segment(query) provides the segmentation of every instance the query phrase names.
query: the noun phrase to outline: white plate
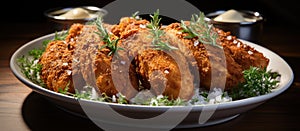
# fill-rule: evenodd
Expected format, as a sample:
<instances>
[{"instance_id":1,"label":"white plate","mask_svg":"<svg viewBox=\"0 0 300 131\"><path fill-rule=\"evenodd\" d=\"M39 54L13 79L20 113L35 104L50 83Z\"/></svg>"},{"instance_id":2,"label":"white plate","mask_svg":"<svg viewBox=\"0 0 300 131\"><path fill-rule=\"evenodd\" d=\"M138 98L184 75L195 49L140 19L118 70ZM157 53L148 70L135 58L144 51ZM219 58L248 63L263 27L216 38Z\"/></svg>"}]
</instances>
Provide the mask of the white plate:
<instances>
[{"instance_id":1,"label":"white plate","mask_svg":"<svg viewBox=\"0 0 300 131\"><path fill-rule=\"evenodd\" d=\"M11 70L18 79L34 91L40 93L58 106L67 111L81 116L90 118L95 123L102 128L126 129L127 128L152 128L160 129L183 128L198 127L212 125L224 122L232 119L236 117L240 114L250 110L260 105L270 99L282 93L289 88L294 78L292 70L285 60L273 52L259 45L243 40L244 43L253 47L259 51L264 53L265 56L270 59L270 63L267 69L271 69L274 71L278 71L281 75L281 79L279 87L272 92L268 94L230 102L218 104L201 106L188 106L184 107L170 106L154 107L138 105L126 105L102 102L85 100L78 100L72 97L51 91L33 83L22 74L18 65L17 64L17 59L23 55L27 55L28 51L41 46L43 41L47 39L51 39L54 37L54 33L33 40L20 47L12 56L10 62ZM199 123L199 117L202 112L201 118L208 118Z\"/></svg>"}]
</instances>

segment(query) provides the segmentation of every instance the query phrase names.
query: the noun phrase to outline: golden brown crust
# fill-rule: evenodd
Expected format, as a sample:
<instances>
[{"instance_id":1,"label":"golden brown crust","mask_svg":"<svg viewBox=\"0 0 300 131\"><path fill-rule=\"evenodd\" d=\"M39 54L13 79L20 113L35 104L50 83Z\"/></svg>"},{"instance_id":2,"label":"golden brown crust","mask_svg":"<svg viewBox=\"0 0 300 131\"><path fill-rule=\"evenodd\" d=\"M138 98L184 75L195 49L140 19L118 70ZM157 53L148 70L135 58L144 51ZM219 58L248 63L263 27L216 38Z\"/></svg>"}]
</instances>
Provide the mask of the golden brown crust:
<instances>
[{"instance_id":1,"label":"golden brown crust","mask_svg":"<svg viewBox=\"0 0 300 131\"><path fill-rule=\"evenodd\" d=\"M67 56L72 55L72 51L68 50L68 44L63 41L54 41L50 43L49 43L44 54L42 56L40 60L40 64L44 65L42 66L41 77L44 82L48 88L57 92L60 90L58 89L63 89L67 87L68 81L72 83L71 74L72 71L71 67L72 59ZM69 89L70 92L74 92L74 90L71 85L70 91Z\"/></svg>"},{"instance_id":2,"label":"golden brown crust","mask_svg":"<svg viewBox=\"0 0 300 131\"><path fill-rule=\"evenodd\" d=\"M136 76L133 65L123 65L124 69L120 67L117 71L122 71L124 72L117 75L124 76L121 80L113 82L111 74L111 66L113 57L108 55L110 51L107 47L100 50L98 49L106 43L100 40L99 36L95 33L97 30L96 26L92 25L85 25L75 24L70 27L69 33L65 41L53 41L49 43L45 51L40 59L40 62L43 66L41 76L47 87L51 90L58 92L59 88L63 90L69 84L69 91L74 94L74 87L73 83L72 76L75 77L77 86L82 86L90 85L88 86L98 87L99 91L109 96L116 95L119 91L129 98L133 97L135 92L125 91L127 87L126 83L127 84L131 84L135 89L135 91L138 90L138 80ZM125 69L126 66L130 67L129 76L130 78L125 79L127 74L127 68ZM122 55L123 58L128 60L127 55ZM121 86L117 91L115 84ZM132 81L128 83L128 79Z\"/></svg>"},{"instance_id":3,"label":"golden brown crust","mask_svg":"<svg viewBox=\"0 0 300 131\"><path fill-rule=\"evenodd\" d=\"M224 48L235 60L235 61L241 65L243 70L248 69L249 69L250 66L254 66L256 67L263 68L267 67L269 63L269 59L264 56L263 53L259 52L253 48L248 45L245 44L239 40L238 39L237 37L230 34L230 32L224 32L223 30L217 29L215 30L218 32L221 42L221 43Z\"/></svg>"},{"instance_id":4,"label":"golden brown crust","mask_svg":"<svg viewBox=\"0 0 300 131\"><path fill-rule=\"evenodd\" d=\"M138 55L136 60L138 64L137 71L141 78L144 87L149 89L156 95L160 95L162 94L167 96L171 99L180 97L180 98L188 100L192 97L194 88L193 83L193 77L189 69L188 65L183 65L186 61L185 57L175 52L171 52L167 53L163 51L149 49L144 51ZM183 63L178 63L174 60L174 56L179 62ZM181 66L181 69L178 67Z\"/></svg>"},{"instance_id":5,"label":"golden brown crust","mask_svg":"<svg viewBox=\"0 0 300 131\"><path fill-rule=\"evenodd\" d=\"M139 31L140 30L146 30L146 25L150 22L146 20L137 20L133 18L129 17L123 17L122 19L121 17L120 23L117 25L113 26L111 32L117 36L122 39L124 39L133 34Z\"/></svg>"},{"instance_id":6,"label":"golden brown crust","mask_svg":"<svg viewBox=\"0 0 300 131\"><path fill-rule=\"evenodd\" d=\"M152 49L152 40L150 30L139 26L140 23L148 23L143 20L138 21L129 18L125 18L125 24L123 18L120 22L121 25L120 29L117 27L113 28L116 30L120 30L125 29L123 37L121 46L126 49L129 56L135 60L136 70L142 83L142 86L146 89L150 89L154 95L161 95L161 94L169 96L170 99L174 99L179 97L183 99L189 99L192 97L194 89L193 81L193 77L189 68L188 60L186 58L181 52L175 51L163 51ZM168 43L177 43L176 40L172 39L171 36L164 36L167 37ZM179 65L183 69L179 70ZM176 58L177 62L173 59ZM130 19L130 22L126 21ZM172 54L172 56L169 55Z\"/></svg>"},{"instance_id":7,"label":"golden brown crust","mask_svg":"<svg viewBox=\"0 0 300 131\"><path fill-rule=\"evenodd\" d=\"M200 87L203 87L209 89L212 87L225 87L226 90L237 86L238 84L239 83L243 81L242 71L242 66L238 63L235 60L228 51L211 45L199 43L198 42L196 38L190 39L185 39L184 37L188 35L187 33L183 33L181 32L182 28L180 27L180 23L173 23L169 25L164 29L164 30L169 33L175 34L185 45L190 51L192 51L193 56L197 62L198 70L199 68L200 80ZM224 46L226 46L225 43ZM223 78L225 77L226 79Z\"/></svg>"},{"instance_id":8,"label":"golden brown crust","mask_svg":"<svg viewBox=\"0 0 300 131\"><path fill-rule=\"evenodd\" d=\"M109 55L110 51L108 48L102 48L106 43L100 40L100 37L94 32L97 32L97 27L94 25L85 25L84 28L76 41L77 45L77 55L74 57L78 58L80 70L84 79L86 84L94 87L98 87L99 91L106 94L106 95L111 96L115 95L120 92L124 95L129 99L134 96L138 89L138 79L137 79L134 71L134 67L129 64L127 55L121 54L123 52L118 51L119 58L127 62L123 64L114 64L113 55ZM112 74L114 70L119 78L120 79L113 79ZM131 92L130 90L126 91L124 90L130 85L134 88ZM113 68L117 66L119 68ZM127 72L129 67L129 73ZM130 78L127 78L129 74Z\"/></svg>"},{"instance_id":9,"label":"golden brown crust","mask_svg":"<svg viewBox=\"0 0 300 131\"><path fill-rule=\"evenodd\" d=\"M72 76L73 73L72 68L72 56L74 52L73 48L74 48L76 38L80 33L83 26L82 24L76 24L78 23L71 25L67 38L66 36L66 41L58 40L50 42L47 46L44 53L43 54L38 62L43 65L42 66L41 77L44 82L48 88L54 91L58 92L60 89L63 90L69 85L69 92L74 93L74 89L73 85Z\"/></svg>"},{"instance_id":10,"label":"golden brown crust","mask_svg":"<svg viewBox=\"0 0 300 131\"><path fill-rule=\"evenodd\" d=\"M167 96L171 99L179 98L188 99L192 97L197 79L195 69L199 73L200 81L200 85L196 85L208 89L211 87L225 87L225 90L229 90L244 81L242 71L252 66L264 68L268 66L269 59L264 57L262 53L243 43L234 36L219 29L215 29L219 35L220 44L221 48L212 45L199 43L197 38L187 39L185 38L188 34L181 31L180 23L173 23L161 29L166 32L162 38L164 41L179 49L177 50L165 51L152 49L151 31L146 26L150 22L146 20L137 20L130 17L125 17L121 19L119 24L115 25L105 24L105 28L112 33L112 39L120 38L118 46L124 49L118 51L119 58L108 55L110 51L108 48L100 48L105 44L96 33L97 29L96 25L88 25L76 24L72 25L67 36L65 41L57 40L49 43L39 62L42 66L41 78L49 89L58 92L60 88L62 90L70 83L69 92L74 92L74 85L84 86L89 85L94 87L98 87L99 91L109 96L115 95L120 92L129 99L135 96L140 87L139 80L141 81L143 88L151 90L153 94L158 95L162 94ZM117 73L117 80L113 77ZM73 83L74 77L77 81Z\"/></svg>"}]
</instances>

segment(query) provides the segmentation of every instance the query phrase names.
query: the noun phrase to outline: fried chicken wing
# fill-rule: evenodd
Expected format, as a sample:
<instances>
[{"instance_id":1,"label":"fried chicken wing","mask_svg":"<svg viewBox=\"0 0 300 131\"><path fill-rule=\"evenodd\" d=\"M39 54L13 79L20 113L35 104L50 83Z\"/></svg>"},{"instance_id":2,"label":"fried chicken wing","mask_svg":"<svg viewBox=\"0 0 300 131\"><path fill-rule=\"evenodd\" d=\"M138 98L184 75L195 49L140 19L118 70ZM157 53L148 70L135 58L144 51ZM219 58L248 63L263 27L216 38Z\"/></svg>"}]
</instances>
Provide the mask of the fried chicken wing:
<instances>
[{"instance_id":1,"label":"fried chicken wing","mask_svg":"<svg viewBox=\"0 0 300 131\"><path fill-rule=\"evenodd\" d=\"M200 77L200 86L208 89L216 87L220 88L225 87L225 90L235 87L239 83L243 81L242 72L243 71L241 65L235 61L227 51L212 45L200 43L196 38L190 39L185 38L187 35L187 33L182 33L180 23L173 23L164 28L166 32L177 36L181 40L185 47L186 47L191 51L193 56L196 60L199 71ZM185 50L182 51L185 52ZM183 48L178 48L181 49Z\"/></svg>"},{"instance_id":2,"label":"fried chicken wing","mask_svg":"<svg viewBox=\"0 0 300 131\"><path fill-rule=\"evenodd\" d=\"M172 99L177 98L185 99L187 100L191 98L193 94L193 76L189 70L188 65L184 65L183 63L179 63L175 61L173 57L177 55L176 59L181 62L187 62L183 55L178 55L175 53L169 56L168 53L162 51L152 50L144 50L138 57L138 71L144 85L151 85L147 87L157 95L163 94L163 95L167 96Z\"/></svg>"},{"instance_id":3,"label":"fried chicken wing","mask_svg":"<svg viewBox=\"0 0 300 131\"><path fill-rule=\"evenodd\" d=\"M117 26L113 28L113 32L121 36L122 46L127 50L130 57L134 59L137 73L142 83L142 86L146 89L150 89L154 95L160 95L162 94L167 96L171 99L181 98L184 99L189 99L192 97L194 89L193 76L189 68L189 62L186 58L181 52L177 51L167 51L157 50L153 48L151 34L150 30L144 27L149 22L144 20L137 20L130 18L122 18L119 24L120 27ZM168 38L169 41L165 42L174 42L174 40L172 41ZM174 60L177 59L177 61Z\"/></svg>"},{"instance_id":4,"label":"fried chicken wing","mask_svg":"<svg viewBox=\"0 0 300 131\"><path fill-rule=\"evenodd\" d=\"M193 95L195 88L204 88L208 89L217 87L227 90L237 87L238 84L244 81L242 72L252 66L263 68L267 67L269 63L269 59L265 57L262 53L247 45L231 34L217 28L213 28L218 34L219 47L214 45L201 43L197 37L193 38L187 38L188 33L183 33L180 23L173 23L160 28L163 34L159 39L161 43L167 44L175 48L168 50L160 49L160 46L155 45L155 38L152 31L146 27L150 22L146 20L139 20L129 17L125 17L120 19L119 23L115 25L103 24L109 34L110 40L116 40L116 44L119 50L112 55L111 48L107 47L105 42L100 35L97 25L91 25L73 24L69 30L68 35L65 40L56 40L49 43L39 61L42 66L41 77L48 88L57 92L69 87L68 91L74 93L75 87L82 87L87 86L97 87L98 91L107 95L112 96L120 93L128 99L132 98L141 90L147 89L151 91L153 95L163 95L167 96L171 99L179 98L189 100ZM186 21L187 25L190 23Z\"/></svg>"},{"instance_id":5,"label":"fried chicken wing","mask_svg":"<svg viewBox=\"0 0 300 131\"><path fill-rule=\"evenodd\" d=\"M230 32L224 32L223 30L216 28L217 33L218 32L221 43L224 49L227 52L233 57L235 61L241 65L243 70L248 69L249 69L250 66L253 66L261 68L266 68L269 62L269 59L264 56L263 53L259 52L253 48L248 45L245 44L239 40L238 39L237 37L230 34Z\"/></svg>"},{"instance_id":6,"label":"fried chicken wing","mask_svg":"<svg viewBox=\"0 0 300 131\"><path fill-rule=\"evenodd\" d=\"M41 76L42 79L48 88L54 91L58 92L59 90L63 90L67 87L69 88L68 91L74 93L74 89L73 85L72 74L75 72L72 72L72 61L73 61L71 56L73 55L74 51L75 42L83 26L82 24L73 24L70 29L67 38L66 36L66 41L60 40L56 40L49 43L39 61L40 64L42 65Z\"/></svg>"},{"instance_id":7,"label":"fried chicken wing","mask_svg":"<svg viewBox=\"0 0 300 131\"><path fill-rule=\"evenodd\" d=\"M98 31L96 25L86 25L79 36L76 42L77 44L78 57L77 57L80 62L80 66L81 72L85 81L87 85L90 85L94 87L98 87L99 91L109 96L115 95L120 92L121 94L126 96L129 99L133 97L138 90L138 80L135 74L134 69L131 65L127 56L120 53L119 51L118 57L125 62L121 64L114 64L113 55L109 55L110 49L106 48L102 48L106 43L100 40L100 38L96 32ZM118 79L113 79L112 73L113 71L117 72ZM128 89L128 87L132 87L135 89ZM129 67L129 72L128 70Z\"/></svg>"},{"instance_id":8,"label":"fried chicken wing","mask_svg":"<svg viewBox=\"0 0 300 131\"><path fill-rule=\"evenodd\" d=\"M57 92L61 89L63 90L68 84L68 82L72 82L69 85L69 91L74 93L74 89L73 80L75 77L75 82L77 87L83 87L87 85L89 86L98 87L99 91L109 96L116 95L119 91L129 99L134 96L138 89L138 80L135 74L133 66L130 65L130 62L123 64L116 70L119 76L126 76L119 78L121 79L113 81L111 74L112 57L107 54L111 51L106 48L101 49L99 48L105 44L95 32L97 31L97 27L94 25L80 25L78 24L71 27L65 41L60 40L49 43L44 53L40 60L40 62L43 66L41 77L46 84L48 88ZM127 91L128 84L131 84L135 90L131 91ZM126 55L120 55L124 59L128 59ZM130 67L129 69L129 73L126 67ZM119 86L116 89L115 85ZM73 79L71 78L73 73Z\"/></svg>"}]
</instances>

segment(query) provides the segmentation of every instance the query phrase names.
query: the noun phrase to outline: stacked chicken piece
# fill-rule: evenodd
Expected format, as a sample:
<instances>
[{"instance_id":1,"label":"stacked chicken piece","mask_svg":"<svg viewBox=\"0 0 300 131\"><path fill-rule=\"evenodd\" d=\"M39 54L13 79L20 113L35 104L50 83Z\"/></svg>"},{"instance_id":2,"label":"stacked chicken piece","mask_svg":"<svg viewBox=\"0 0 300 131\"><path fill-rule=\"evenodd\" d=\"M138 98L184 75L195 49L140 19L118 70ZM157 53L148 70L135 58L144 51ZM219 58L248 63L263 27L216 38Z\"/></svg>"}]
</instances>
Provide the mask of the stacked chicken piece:
<instances>
[{"instance_id":1,"label":"stacked chicken piece","mask_svg":"<svg viewBox=\"0 0 300 131\"><path fill-rule=\"evenodd\" d=\"M133 98L140 90L150 90L153 95L165 95L172 99L179 98L189 100L194 94L194 88L209 89L213 87L222 88L225 90L230 90L235 87L244 80L242 72L252 66L263 68L268 66L269 60L262 53L247 45L230 34L219 29L214 29L218 34L219 45L223 48L214 45L204 44L198 41L197 38L185 38L188 34L182 32L182 28L179 23L173 23L160 28L164 31L163 41L176 48L172 50L161 50L153 48L153 39L151 36L151 31L146 27L150 22L146 20L135 19L131 17L123 17L117 25L111 25L105 24L106 29L111 35L112 39L120 39L117 44L123 50L119 50L117 55L109 55L110 50L107 48L102 48L106 43L102 41L98 33L97 25L88 25L76 24L72 25L65 40L57 40L49 43L39 62L42 66L41 78L50 90L54 91L63 90L68 87L69 91L74 93L75 87L79 87L90 86L97 87L98 91L107 95L112 96L120 93L126 96L127 99Z\"/></svg>"}]
</instances>

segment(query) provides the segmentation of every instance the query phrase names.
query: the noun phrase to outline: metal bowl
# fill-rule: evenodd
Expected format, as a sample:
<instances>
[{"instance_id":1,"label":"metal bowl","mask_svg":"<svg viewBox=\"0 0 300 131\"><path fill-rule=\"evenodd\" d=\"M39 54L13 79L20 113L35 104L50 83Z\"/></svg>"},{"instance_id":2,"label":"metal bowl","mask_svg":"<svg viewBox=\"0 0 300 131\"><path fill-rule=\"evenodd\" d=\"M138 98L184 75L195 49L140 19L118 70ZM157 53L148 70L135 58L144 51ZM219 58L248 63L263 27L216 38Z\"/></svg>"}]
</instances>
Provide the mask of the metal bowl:
<instances>
[{"instance_id":1,"label":"metal bowl","mask_svg":"<svg viewBox=\"0 0 300 131\"><path fill-rule=\"evenodd\" d=\"M226 12L225 10L221 10L217 11L206 14L206 16L214 26L214 27L222 29L222 30L231 32L232 35L236 36L241 39L247 40L256 43L261 43L262 36L263 30L263 24L265 20L263 16L258 12L245 10L237 10L244 18L253 19L253 21L233 22L226 22L214 21L214 18Z\"/></svg>"},{"instance_id":2,"label":"metal bowl","mask_svg":"<svg viewBox=\"0 0 300 131\"><path fill-rule=\"evenodd\" d=\"M50 9L45 11L44 14L51 23L53 23L56 30L67 29L74 23L80 23L85 24L85 23L95 19L99 16L103 16L107 15L108 12L104 9L98 7L92 6L79 6L77 7L70 7L62 8L62 7ZM61 15L66 13L71 10L77 8L81 8L85 10L89 13L89 17L81 18L70 18L60 17Z\"/></svg>"}]
</instances>

